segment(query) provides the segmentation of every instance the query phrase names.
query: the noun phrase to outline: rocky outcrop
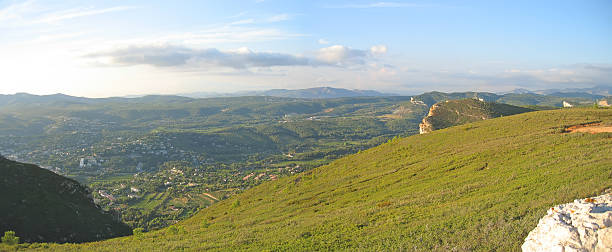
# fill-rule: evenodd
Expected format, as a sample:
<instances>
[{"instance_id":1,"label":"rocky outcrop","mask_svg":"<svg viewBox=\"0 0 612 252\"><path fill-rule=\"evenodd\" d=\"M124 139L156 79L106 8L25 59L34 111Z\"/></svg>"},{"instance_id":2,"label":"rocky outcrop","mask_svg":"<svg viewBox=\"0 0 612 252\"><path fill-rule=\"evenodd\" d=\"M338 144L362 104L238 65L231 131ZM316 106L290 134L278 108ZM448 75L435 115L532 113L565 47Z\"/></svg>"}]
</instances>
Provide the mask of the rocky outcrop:
<instances>
[{"instance_id":1,"label":"rocky outcrop","mask_svg":"<svg viewBox=\"0 0 612 252\"><path fill-rule=\"evenodd\" d=\"M533 111L531 109L504 104L483 101L485 99L475 98L473 99L450 100L439 102L431 106L428 114L422 121L419 126L419 130L421 134L428 133L432 131L445 128L472 122L498 117Z\"/></svg>"},{"instance_id":2,"label":"rocky outcrop","mask_svg":"<svg viewBox=\"0 0 612 252\"><path fill-rule=\"evenodd\" d=\"M434 130L435 130L433 125L431 121L431 119L435 114L436 113L435 110L439 108L439 104L436 104L432 105L426 117L424 117L422 121L419 125L419 130L420 134L423 134L428 133Z\"/></svg>"},{"instance_id":3,"label":"rocky outcrop","mask_svg":"<svg viewBox=\"0 0 612 252\"><path fill-rule=\"evenodd\" d=\"M612 194L608 193L597 197L576 200L572 203L569 203L556 206L548 210L547 215L542 218L535 229L530 232L522 246L522 251L612 251Z\"/></svg>"}]
</instances>

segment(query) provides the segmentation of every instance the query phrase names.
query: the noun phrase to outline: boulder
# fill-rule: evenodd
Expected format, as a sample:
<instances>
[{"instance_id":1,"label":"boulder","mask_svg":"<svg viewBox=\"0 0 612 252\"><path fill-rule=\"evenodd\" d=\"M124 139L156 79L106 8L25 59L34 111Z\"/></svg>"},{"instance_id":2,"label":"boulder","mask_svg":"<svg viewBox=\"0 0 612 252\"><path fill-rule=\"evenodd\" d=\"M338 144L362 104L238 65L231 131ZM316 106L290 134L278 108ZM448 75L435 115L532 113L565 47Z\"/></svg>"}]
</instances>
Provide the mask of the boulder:
<instances>
[{"instance_id":1,"label":"boulder","mask_svg":"<svg viewBox=\"0 0 612 252\"><path fill-rule=\"evenodd\" d=\"M563 204L551 208L547 211L547 215L540 220L536 228L529 233L522 247L522 251L559 251L563 252L572 251L612 251L612 194L608 193L597 197L581 199L576 200L572 203Z\"/></svg>"}]
</instances>

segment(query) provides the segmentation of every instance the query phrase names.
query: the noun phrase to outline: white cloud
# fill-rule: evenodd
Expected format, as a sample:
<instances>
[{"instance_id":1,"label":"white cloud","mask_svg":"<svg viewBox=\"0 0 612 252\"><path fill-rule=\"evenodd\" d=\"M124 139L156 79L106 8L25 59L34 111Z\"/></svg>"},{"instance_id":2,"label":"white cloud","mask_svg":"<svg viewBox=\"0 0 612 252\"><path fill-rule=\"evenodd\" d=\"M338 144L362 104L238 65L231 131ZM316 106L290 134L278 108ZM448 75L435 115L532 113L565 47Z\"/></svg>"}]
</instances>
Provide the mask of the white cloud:
<instances>
[{"instance_id":1,"label":"white cloud","mask_svg":"<svg viewBox=\"0 0 612 252\"><path fill-rule=\"evenodd\" d=\"M330 64L341 65L349 62L354 63L363 64L363 58L368 57L368 52L364 50L352 49L348 47L341 45L334 45L329 47L319 49L316 53L316 58L321 61Z\"/></svg>"},{"instance_id":2,"label":"white cloud","mask_svg":"<svg viewBox=\"0 0 612 252\"><path fill-rule=\"evenodd\" d=\"M371 47L370 50L366 50L354 49L346 46L340 45L331 46L319 49L316 53L316 59L322 62L329 64L341 66L350 65L356 65L365 64L368 59L374 56L379 56L385 54L387 51L387 47L384 45L376 45Z\"/></svg>"},{"instance_id":3,"label":"white cloud","mask_svg":"<svg viewBox=\"0 0 612 252\"><path fill-rule=\"evenodd\" d=\"M83 17L92 16L135 9L137 7L131 6L118 6L100 9L90 8L92 7L84 8L83 7L57 11L52 11L47 8L44 8L38 5L33 1L25 1L25 2L13 4L0 9L0 26L12 25L17 26L54 23L60 21Z\"/></svg>"},{"instance_id":4,"label":"white cloud","mask_svg":"<svg viewBox=\"0 0 612 252\"><path fill-rule=\"evenodd\" d=\"M86 55L86 57L96 59L98 63L122 66L143 65L150 65L158 67L172 67L189 66L201 68L225 68L242 69L252 67L293 66L308 65L312 64L310 59L303 57L279 53L259 52L255 52L245 47L233 50L222 51L214 48L204 49L195 49L184 47L165 45L152 45L148 46L134 46Z\"/></svg>"},{"instance_id":5,"label":"white cloud","mask_svg":"<svg viewBox=\"0 0 612 252\"><path fill-rule=\"evenodd\" d=\"M319 44L326 45L330 43L328 40L324 39L319 39L318 42Z\"/></svg>"},{"instance_id":6,"label":"white cloud","mask_svg":"<svg viewBox=\"0 0 612 252\"><path fill-rule=\"evenodd\" d=\"M251 43L268 41L293 39L303 37L303 34L291 33L274 28L270 28L252 27L236 25L224 25L217 27L203 30L170 34L154 37L140 39L136 41L127 41L126 43L120 42L125 45L138 44L167 43L184 45L198 48L215 46L233 44L242 45L245 43Z\"/></svg>"},{"instance_id":7,"label":"white cloud","mask_svg":"<svg viewBox=\"0 0 612 252\"><path fill-rule=\"evenodd\" d=\"M229 25L236 25L251 24L255 23L254 19L242 19L244 20L240 20L229 23Z\"/></svg>"},{"instance_id":8,"label":"white cloud","mask_svg":"<svg viewBox=\"0 0 612 252\"><path fill-rule=\"evenodd\" d=\"M82 17L98 15L107 13L123 11L128 10L136 8L132 6L118 6L116 7L106 8L102 9L80 8L73 9L54 13L49 14L34 22L35 23L51 23L69 19L72 19Z\"/></svg>"},{"instance_id":9,"label":"white cloud","mask_svg":"<svg viewBox=\"0 0 612 252\"><path fill-rule=\"evenodd\" d=\"M612 77L612 68L608 65L576 64L577 65L562 66L545 69L512 69L506 70L497 76L502 79L511 80L530 80L522 82L537 83L548 83L567 84L572 83L579 84L600 84L608 82Z\"/></svg>"},{"instance_id":10,"label":"white cloud","mask_svg":"<svg viewBox=\"0 0 612 252\"><path fill-rule=\"evenodd\" d=\"M0 9L0 22L4 23L10 21L22 20L24 16L33 12L38 8L34 5L34 1L26 1L24 2L12 4Z\"/></svg>"},{"instance_id":11,"label":"white cloud","mask_svg":"<svg viewBox=\"0 0 612 252\"><path fill-rule=\"evenodd\" d=\"M374 55L383 55L387 53L387 46L385 45L375 45L370 48L370 52Z\"/></svg>"},{"instance_id":12,"label":"white cloud","mask_svg":"<svg viewBox=\"0 0 612 252\"><path fill-rule=\"evenodd\" d=\"M200 69L221 68L241 69L263 67L292 66L330 66L343 67L364 65L373 54L368 50L353 49L342 45L335 45L317 50L312 57L282 53L268 52L257 52L245 47L231 50L221 50L214 48L197 49L192 47L167 44L144 44L142 45L133 45L87 54L85 58L93 59L95 65L119 66L148 65L158 67L183 67ZM383 50L378 46L377 52Z\"/></svg>"},{"instance_id":13,"label":"white cloud","mask_svg":"<svg viewBox=\"0 0 612 252\"><path fill-rule=\"evenodd\" d=\"M278 22L285 21L290 19L290 15L288 14L280 14L271 17L266 20L269 22Z\"/></svg>"}]
</instances>

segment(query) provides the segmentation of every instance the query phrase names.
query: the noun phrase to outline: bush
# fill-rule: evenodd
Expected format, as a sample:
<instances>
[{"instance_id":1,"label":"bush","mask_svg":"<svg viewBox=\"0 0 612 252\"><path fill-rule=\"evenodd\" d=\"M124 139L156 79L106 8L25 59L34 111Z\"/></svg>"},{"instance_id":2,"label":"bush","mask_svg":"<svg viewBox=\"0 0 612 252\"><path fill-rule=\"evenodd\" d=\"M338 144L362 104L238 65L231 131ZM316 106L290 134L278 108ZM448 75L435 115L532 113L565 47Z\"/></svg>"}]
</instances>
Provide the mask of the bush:
<instances>
[{"instance_id":1,"label":"bush","mask_svg":"<svg viewBox=\"0 0 612 252\"><path fill-rule=\"evenodd\" d=\"M133 230L133 234L135 238L140 239L144 236L144 229L142 228L137 228Z\"/></svg>"},{"instance_id":2,"label":"bush","mask_svg":"<svg viewBox=\"0 0 612 252\"><path fill-rule=\"evenodd\" d=\"M167 234L172 235L185 234L186 232L183 226L171 226L167 228L166 233Z\"/></svg>"},{"instance_id":3,"label":"bush","mask_svg":"<svg viewBox=\"0 0 612 252\"><path fill-rule=\"evenodd\" d=\"M207 228L211 225L210 224L207 220L203 220L202 223L202 228Z\"/></svg>"},{"instance_id":4,"label":"bush","mask_svg":"<svg viewBox=\"0 0 612 252\"><path fill-rule=\"evenodd\" d=\"M19 237L16 236L14 231L6 231L3 237L1 238L2 242L3 243L9 245L15 245L19 243Z\"/></svg>"}]
</instances>

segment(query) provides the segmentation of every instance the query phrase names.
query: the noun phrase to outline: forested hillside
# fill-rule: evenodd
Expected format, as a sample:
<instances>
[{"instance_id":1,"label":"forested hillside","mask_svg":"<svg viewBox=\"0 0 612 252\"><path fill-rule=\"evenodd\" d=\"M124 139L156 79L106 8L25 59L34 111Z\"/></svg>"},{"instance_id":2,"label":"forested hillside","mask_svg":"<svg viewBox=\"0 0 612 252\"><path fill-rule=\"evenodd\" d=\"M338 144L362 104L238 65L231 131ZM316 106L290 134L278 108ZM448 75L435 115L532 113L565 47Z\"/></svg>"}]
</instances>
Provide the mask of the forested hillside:
<instances>
[{"instance_id":1,"label":"forested hillside","mask_svg":"<svg viewBox=\"0 0 612 252\"><path fill-rule=\"evenodd\" d=\"M90 190L77 182L36 166L12 161L0 156L0 231L2 235L6 231L14 231L23 242L82 242L99 240L128 235L132 233L128 226L120 222L110 213L104 211L94 204Z\"/></svg>"}]
</instances>

